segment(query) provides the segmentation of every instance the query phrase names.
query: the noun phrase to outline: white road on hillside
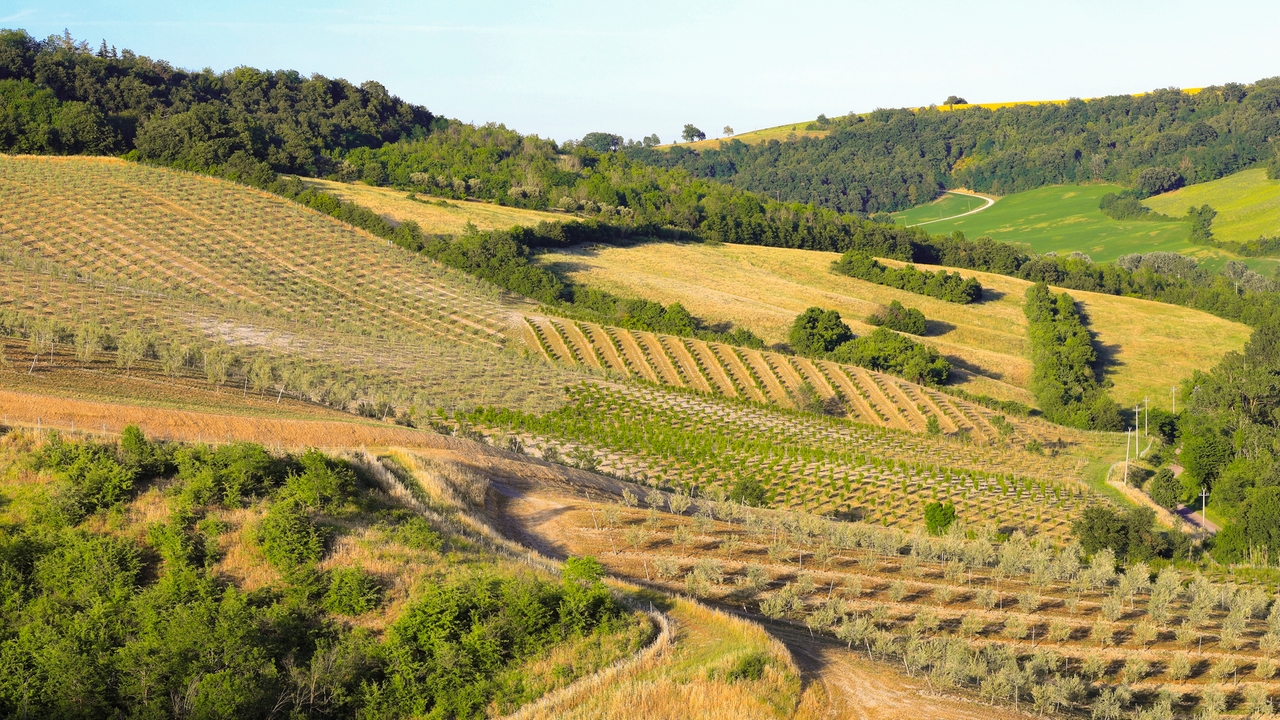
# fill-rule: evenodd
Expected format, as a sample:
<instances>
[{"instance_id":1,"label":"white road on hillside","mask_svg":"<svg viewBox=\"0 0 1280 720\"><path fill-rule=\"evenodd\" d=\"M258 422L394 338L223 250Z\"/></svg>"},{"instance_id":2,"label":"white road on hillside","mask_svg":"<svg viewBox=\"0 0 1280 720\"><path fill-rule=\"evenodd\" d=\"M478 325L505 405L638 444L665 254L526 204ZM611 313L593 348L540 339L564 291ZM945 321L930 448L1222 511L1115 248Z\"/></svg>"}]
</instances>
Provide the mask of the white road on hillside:
<instances>
[{"instance_id":1,"label":"white road on hillside","mask_svg":"<svg viewBox=\"0 0 1280 720\"><path fill-rule=\"evenodd\" d=\"M971 197L980 198L986 202L982 207L956 215L917 223L907 226L910 227L950 220L974 214L987 209L995 204L995 199L982 195L970 192L957 190L948 190L947 193Z\"/></svg>"}]
</instances>

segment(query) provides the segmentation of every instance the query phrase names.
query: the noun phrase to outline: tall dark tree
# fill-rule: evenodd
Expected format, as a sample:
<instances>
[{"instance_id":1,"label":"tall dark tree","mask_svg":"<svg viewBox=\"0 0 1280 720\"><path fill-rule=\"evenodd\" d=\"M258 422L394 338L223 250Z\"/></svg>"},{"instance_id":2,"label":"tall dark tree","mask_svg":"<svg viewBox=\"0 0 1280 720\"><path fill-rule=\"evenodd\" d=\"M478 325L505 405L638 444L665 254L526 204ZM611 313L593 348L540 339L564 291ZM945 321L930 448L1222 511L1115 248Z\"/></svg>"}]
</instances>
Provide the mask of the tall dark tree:
<instances>
[{"instance_id":1,"label":"tall dark tree","mask_svg":"<svg viewBox=\"0 0 1280 720\"><path fill-rule=\"evenodd\" d=\"M691 124L686 124L683 129L681 135L686 142L691 142L697 140L705 140L707 134Z\"/></svg>"}]
</instances>

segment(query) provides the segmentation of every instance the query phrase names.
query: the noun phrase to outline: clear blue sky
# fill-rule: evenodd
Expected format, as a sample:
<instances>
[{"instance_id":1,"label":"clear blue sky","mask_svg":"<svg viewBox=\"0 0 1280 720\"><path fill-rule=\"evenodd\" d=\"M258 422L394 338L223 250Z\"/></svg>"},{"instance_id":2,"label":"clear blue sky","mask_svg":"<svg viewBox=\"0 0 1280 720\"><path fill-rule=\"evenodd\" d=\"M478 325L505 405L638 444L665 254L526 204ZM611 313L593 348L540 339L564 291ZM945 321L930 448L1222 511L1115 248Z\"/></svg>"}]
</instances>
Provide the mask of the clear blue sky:
<instances>
[{"instance_id":1,"label":"clear blue sky","mask_svg":"<svg viewBox=\"0 0 1280 720\"><path fill-rule=\"evenodd\" d=\"M1192 87L1280 75L1280 2L1215 1L999 2L668 2L383 2L235 0L203 2L0 0L0 26L24 28L39 38L66 29L96 46L100 40L184 67L221 70L244 65L382 82L395 94L447 116L475 122L498 121L518 130L563 140L601 129L634 138L655 132L667 142L689 121L715 137L726 124L740 131L856 111L937 103L953 92L973 102L1117 94L1170 86Z\"/></svg>"}]
</instances>

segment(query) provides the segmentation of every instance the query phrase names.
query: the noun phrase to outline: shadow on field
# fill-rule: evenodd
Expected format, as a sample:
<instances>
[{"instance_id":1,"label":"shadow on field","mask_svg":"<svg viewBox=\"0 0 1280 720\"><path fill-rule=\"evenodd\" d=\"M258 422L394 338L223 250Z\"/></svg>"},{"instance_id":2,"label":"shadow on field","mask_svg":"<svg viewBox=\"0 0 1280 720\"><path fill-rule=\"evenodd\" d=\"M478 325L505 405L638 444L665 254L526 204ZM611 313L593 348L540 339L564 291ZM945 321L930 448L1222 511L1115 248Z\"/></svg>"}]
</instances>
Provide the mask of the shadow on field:
<instances>
[{"instance_id":1,"label":"shadow on field","mask_svg":"<svg viewBox=\"0 0 1280 720\"><path fill-rule=\"evenodd\" d=\"M982 295L977 302L982 303L994 302L1002 299L1007 296L1007 293L990 287L982 287Z\"/></svg>"},{"instance_id":2,"label":"shadow on field","mask_svg":"<svg viewBox=\"0 0 1280 720\"><path fill-rule=\"evenodd\" d=\"M923 337L933 337L943 335L956 329L956 325L948 322L937 320L926 320L926 329Z\"/></svg>"},{"instance_id":3,"label":"shadow on field","mask_svg":"<svg viewBox=\"0 0 1280 720\"><path fill-rule=\"evenodd\" d=\"M959 356L947 354L943 356L952 365L953 373L957 370L971 375L989 378L999 381L1004 381L1004 376L1000 372L994 372L988 368L976 365Z\"/></svg>"}]
</instances>

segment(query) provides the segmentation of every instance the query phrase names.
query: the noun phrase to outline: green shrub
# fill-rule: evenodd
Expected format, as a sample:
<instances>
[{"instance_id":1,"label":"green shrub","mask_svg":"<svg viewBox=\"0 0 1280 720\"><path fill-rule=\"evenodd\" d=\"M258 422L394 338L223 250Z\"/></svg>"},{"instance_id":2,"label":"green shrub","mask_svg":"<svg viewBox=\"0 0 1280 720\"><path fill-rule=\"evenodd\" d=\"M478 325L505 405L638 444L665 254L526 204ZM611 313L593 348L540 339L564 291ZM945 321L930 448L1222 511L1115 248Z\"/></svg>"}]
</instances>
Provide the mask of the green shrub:
<instances>
[{"instance_id":1,"label":"green shrub","mask_svg":"<svg viewBox=\"0 0 1280 720\"><path fill-rule=\"evenodd\" d=\"M842 344L854 338L849 326L843 322L839 313L833 310L824 310L818 307L810 307L798 316L793 322L789 332L788 341L794 351L802 355L821 357L830 353Z\"/></svg>"},{"instance_id":2,"label":"green shrub","mask_svg":"<svg viewBox=\"0 0 1280 720\"><path fill-rule=\"evenodd\" d=\"M893 300L885 310L874 313L867 318L867 323L876 326L881 326L893 330L914 335L923 335L926 331L926 319L920 310L903 306L899 301Z\"/></svg>"},{"instance_id":3,"label":"green shrub","mask_svg":"<svg viewBox=\"0 0 1280 720\"><path fill-rule=\"evenodd\" d=\"M443 539L424 518L414 516L408 519L394 528L393 533L393 539L413 549L429 551L437 551L443 546Z\"/></svg>"},{"instance_id":4,"label":"green shrub","mask_svg":"<svg viewBox=\"0 0 1280 720\"><path fill-rule=\"evenodd\" d=\"M359 568L340 568L329 572L329 586L323 601L324 608L333 613L349 616L357 616L374 609L381 603L382 590L374 578Z\"/></svg>"},{"instance_id":5,"label":"green shrub","mask_svg":"<svg viewBox=\"0 0 1280 720\"><path fill-rule=\"evenodd\" d=\"M36 468L52 470L59 479L57 494L61 511L74 521L98 509L111 507L128 499L138 475L136 468L121 462L114 446L89 442L67 442L54 432L46 445L32 460Z\"/></svg>"},{"instance_id":6,"label":"green shrub","mask_svg":"<svg viewBox=\"0 0 1280 720\"><path fill-rule=\"evenodd\" d=\"M897 375L913 382L932 385L944 384L949 377L951 365L935 348L917 342L882 327L865 336L844 343L831 354L832 359L838 362L852 364Z\"/></svg>"},{"instance_id":7,"label":"green shrub","mask_svg":"<svg viewBox=\"0 0 1280 720\"><path fill-rule=\"evenodd\" d=\"M315 449L309 449L298 458L302 473L292 473L286 478L284 491L287 496L295 499L305 506L314 509L325 508L347 498L356 487L356 477L349 465L341 460L332 459Z\"/></svg>"},{"instance_id":8,"label":"green shrub","mask_svg":"<svg viewBox=\"0 0 1280 720\"><path fill-rule=\"evenodd\" d=\"M734 502L743 503L751 506L760 507L767 503L768 492L764 485L755 476L741 476L734 484L730 491L730 497Z\"/></svg>"},{"instance_id":9,"label":"green shrub","mask_svg":"<svg viewBox=\"0 0 1280 720\"><path fill-rule=\"evenodd\" d=\"M944 532L953 524L957 517L954 505L950 503L932 502L925 506L925 517L928 532L933 535L940 535Z\"/></svg>"},{"instance_id":10,"label":"green shrub","mask_svg":"<svg viewBox=\"0 0 1280 720\"><path fill-rule=\"evenodd\" d=\"M260 497L283 482L285 475L285 464L272 458L262 446L252 443L240 442L213 449L203 445L182 448L174 454L179 479L185 482L188 499L197 504L207 504L220 501L228 505L236 505L252 497Z\"/></svg>"},{"instance_id":11,"label":"green shrub","mask_svg":"<svg viewBox=\"0 0 1280 720\"><path fill-rule=\"evenodd\" d=\"M758 681L763 677L764 669L769 663L769 656L763 652L757 651L745 655L737 659L725 675L725 680L731 683L739 681Z\"/></svg>"},{"instance_id":12,"label":"green shrub","mask_svg":"<svg viewBox=\"0 0 1280 720\"><path fill-rule=\"evenodd\" d=\"M264 554L271 565L286 575L308 568L318 562L323 555L324 537L321 531L313 522L304 506L294 499L286 499L272 504L259 530L258 539Z\"/></svg>"},{"instance_id":13,"label":"green shrub","mask_svg":"<svg viewBox=\"0 0 1280 720\"><path fill-rule=\"evenodd\" d=\"M1181 493L1181 484L1170 469L1166 467L1159 470L1152 478L1148 486L1148 493L1154 502L1165 508L1172 509L1177 507Z\"/></svg>"}]
</instances>

